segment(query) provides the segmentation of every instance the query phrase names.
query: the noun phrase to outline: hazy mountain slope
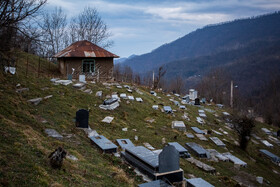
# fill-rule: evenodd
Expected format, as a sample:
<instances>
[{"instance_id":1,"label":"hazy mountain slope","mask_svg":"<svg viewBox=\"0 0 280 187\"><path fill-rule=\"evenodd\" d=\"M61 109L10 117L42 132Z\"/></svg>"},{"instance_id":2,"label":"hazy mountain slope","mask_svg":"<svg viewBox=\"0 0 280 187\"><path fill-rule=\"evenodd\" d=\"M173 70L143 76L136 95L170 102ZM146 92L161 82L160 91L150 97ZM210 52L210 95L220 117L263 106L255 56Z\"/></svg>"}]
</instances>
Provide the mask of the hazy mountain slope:
<instances>
[{"instance_id":1,"label":"hazy mountain slope","mask_svg":"<svg viewBox=\"0 0 280 187\"><path fill-rule=\"evenodd\" d=\"M172 62L165 65L166 70L167 68L166 78L171 79L181 75L184 79L188 79L187 86L194 86L197 79L189 79L195 77L201 77L213 69L218 67L222 67L226 69L226 70L239 85L243 93L250 94L255 90L259 88L258 86L265 84L266 81L268 81L270 73L280 68L279 54L280 52L280 41L273 42L257 42L247 46L247 47L229 51L225 51L214 55L204 56L191 59L185 59Z\"/></svg>"},{"instance_id":2,"label":"hazy mountain slope","mask_svg":"<svg viewBox=\"0 0 280 187\"><path fill-rule=\"evenodd\" d=\"M214 54L218 52L241 48L245 46L249 43L261 40L271 41L273 40L280 39L280 12L278 12L273 14L256 17L254 18L238 20L230 22L214 25L204 27L182 37L168 44L163 45L149 53L138 56L132 59L126 60L123 64L131 67L135 72L144 72L152 69L166 63L185 58L190 58Z\"/></svg>"}]
</instances>

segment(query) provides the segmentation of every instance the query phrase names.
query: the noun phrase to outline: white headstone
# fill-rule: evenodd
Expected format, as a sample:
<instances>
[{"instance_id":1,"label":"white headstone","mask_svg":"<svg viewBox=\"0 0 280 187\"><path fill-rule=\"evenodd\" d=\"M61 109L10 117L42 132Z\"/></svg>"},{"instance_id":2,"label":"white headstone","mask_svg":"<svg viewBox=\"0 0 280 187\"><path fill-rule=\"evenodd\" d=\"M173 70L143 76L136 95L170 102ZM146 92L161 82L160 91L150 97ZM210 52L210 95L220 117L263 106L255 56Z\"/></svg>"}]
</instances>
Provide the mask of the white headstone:
<instances>
[{"instance_id":1,"label":"white headstone","mask_svg":"<svg viewBox=\"0 0 280 187\"><path fill-rule=\"evenodd\" d=\"M79 75L79 82L86 82L85 77L85 75Z\"/></svg>"}]
</instances>

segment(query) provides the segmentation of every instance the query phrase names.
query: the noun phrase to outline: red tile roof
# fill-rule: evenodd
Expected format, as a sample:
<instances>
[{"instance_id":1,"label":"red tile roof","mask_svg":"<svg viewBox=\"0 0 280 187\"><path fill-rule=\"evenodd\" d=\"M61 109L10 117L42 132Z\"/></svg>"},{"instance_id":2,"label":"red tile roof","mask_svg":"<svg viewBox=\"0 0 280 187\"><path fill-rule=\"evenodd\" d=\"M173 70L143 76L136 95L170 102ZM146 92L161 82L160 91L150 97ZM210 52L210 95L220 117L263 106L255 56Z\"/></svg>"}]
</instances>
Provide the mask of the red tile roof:
<instances>
[{"instance_id":1,"label":"red tile roof","mask_svg":"<svg viewBox=\"0 0 280 187\"><path fill-rule=\"evenodd\" d=\"M82 40L84 41L78 41L72 44L63 50L54 55L53 57L57 58L68 57L107 57L118 58L120 57L116 55L94 44L86 40Z\"/></svg>"}]
</instances>

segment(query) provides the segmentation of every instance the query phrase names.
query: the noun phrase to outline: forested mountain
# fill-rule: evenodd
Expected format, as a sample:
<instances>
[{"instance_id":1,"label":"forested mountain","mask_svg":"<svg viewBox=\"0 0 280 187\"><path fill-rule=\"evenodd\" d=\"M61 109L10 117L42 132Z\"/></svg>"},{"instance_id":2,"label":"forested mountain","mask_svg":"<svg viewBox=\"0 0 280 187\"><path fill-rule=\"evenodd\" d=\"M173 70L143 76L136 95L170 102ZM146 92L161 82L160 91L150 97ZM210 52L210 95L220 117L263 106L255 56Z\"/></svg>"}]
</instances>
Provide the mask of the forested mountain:
<instances>
[{"instance_id":1,"label":"forested mountain","mask_svg":"<svg viewBox=\"0 0 280 187\"><path fill-rule=\"evenodd\" d=\"M204 56L190 59L184 59L172 62L165 65L165 69L167 69L166 76L168 79L172 79L176 77L176 76L180 76L186 80L187 87L194 86L200 79L202 77L210 71L216 68L223 68L232 79L239 85L239 89L241 89L243 94L248 95L252 94L252 92L257 92L260 88L260 86L266 84L270 79L271 73L275 73L280 71L280 40L272 42L266 41L261 41L253 43L245 47L233 50L228 51L224 51L213 55Z\"/></svg>"},{"instance_id":2,"label":"forested mountain","mask_svg":"<svg viewBox=\"0 0 280 187\"><path fill-rule=\"evenodd\" d=\"M264 41L274 41L280 39L280 11L275 13L256 17L245 19L236 20L231 22L223 23L214 25L210 25L186 35L168 44L163 45L149 53L145 54L126 60L123 64L131 67L133 71L140 73L145 72L164 64L175 61L188 58L189 59L208 55L214 55L221 52L235 50L248 47L248 45L253 46L255 42ZM204 64L207 66L211 64ZM193 64L191 65L198 66Z\"/></svg>"}]
</instances>

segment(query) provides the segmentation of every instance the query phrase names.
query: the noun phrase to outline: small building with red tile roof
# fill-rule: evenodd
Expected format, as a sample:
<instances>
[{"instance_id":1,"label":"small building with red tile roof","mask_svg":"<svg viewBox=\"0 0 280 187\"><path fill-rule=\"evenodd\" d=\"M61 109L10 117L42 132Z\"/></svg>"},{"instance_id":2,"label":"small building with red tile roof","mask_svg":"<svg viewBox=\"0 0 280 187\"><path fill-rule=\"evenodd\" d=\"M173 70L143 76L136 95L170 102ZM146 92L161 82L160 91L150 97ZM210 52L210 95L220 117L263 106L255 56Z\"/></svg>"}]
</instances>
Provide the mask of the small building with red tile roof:
<instances>
[{"instance_id":1,"label":"small building with red tile roof","mask_svg":"<svg viewBox=\"0 0 280 187\"><path fill-rule=\"evenodd\" d=\"M54 58L57 58L61 75L69 76L76 79L81 75L85 75L87 80L107 81L113 79L113 58L118 58L120 57L102 48L86 40L78 41L72 44L63 50L54 55Z\"/></svg>"}]
</instances>

